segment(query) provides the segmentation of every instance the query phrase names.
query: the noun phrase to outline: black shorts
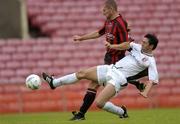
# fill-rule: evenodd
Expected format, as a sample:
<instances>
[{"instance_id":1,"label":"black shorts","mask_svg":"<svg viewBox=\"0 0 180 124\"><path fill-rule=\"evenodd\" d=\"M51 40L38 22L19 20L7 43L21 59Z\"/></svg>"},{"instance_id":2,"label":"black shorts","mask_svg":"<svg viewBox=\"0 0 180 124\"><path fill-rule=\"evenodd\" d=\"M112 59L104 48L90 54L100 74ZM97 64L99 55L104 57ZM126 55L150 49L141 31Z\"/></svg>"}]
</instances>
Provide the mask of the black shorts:
<instances>
[{"instance_id":1,"label":"black shorts","mask_svg":"<svg viewBox=\"0 0 180 124\"><path fill-rule=\"evenodd\" d=\"M104 59L104 64L111 65L109 64L114 64L125 56L124 54L116 54L106 53Z\"/></svg>"},{"instance_id":2,"label":"black shorts","mask_svg":"<svg viewBox=\"0 0 180 124\"><path fill-rule=\"evenodd\" d=\"M146 69L135 75L127 78L127 81L140 79L141 78L147 76L148 76L148 68L146 68Z\"/></svg>"}]
</instances>

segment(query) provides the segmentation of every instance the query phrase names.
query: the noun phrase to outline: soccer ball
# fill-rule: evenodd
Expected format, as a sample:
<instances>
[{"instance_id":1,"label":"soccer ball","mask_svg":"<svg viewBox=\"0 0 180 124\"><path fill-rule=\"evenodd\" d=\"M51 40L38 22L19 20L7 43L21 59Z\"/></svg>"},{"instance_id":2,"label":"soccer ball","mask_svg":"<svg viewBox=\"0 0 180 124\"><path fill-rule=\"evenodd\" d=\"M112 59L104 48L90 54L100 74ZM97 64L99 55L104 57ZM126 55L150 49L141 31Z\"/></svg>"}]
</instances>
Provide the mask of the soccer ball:
<instances>
[{"instance_id":1,"label":"soccer ball","mask_svg":"<svg viewBox=\"0 0 180 124\"><path fill-rule=\"evenodd\" d=\"M31 89L34 90L39 89L41 84L41 80L39 76L35 74L33 74L29 75L26 79L26 86Z\"/></svg>"}]
</instances>

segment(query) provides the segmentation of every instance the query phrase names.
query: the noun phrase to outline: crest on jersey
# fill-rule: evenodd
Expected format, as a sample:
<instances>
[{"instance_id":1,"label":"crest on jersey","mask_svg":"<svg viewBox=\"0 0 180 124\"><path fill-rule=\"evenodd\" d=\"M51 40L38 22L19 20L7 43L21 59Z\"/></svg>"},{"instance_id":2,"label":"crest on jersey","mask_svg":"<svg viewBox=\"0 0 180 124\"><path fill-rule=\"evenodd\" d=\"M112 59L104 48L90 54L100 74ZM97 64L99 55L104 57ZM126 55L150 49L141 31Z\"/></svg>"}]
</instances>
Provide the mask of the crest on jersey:
<instances>
[{"instance_id":1,"label":"crest on jersey","mask_svg":"<svg viewBox=\"0 0 180 124\"><path fill-rule=\"evenodd\" d=\"M107 41L113 41L114 39L114 35L110 33L107 33L106 36Z\"/></svg>"},{"instance_id":2,"label":"crest on jersey","mask_svg":"<svg viewBox=\"0 0 180 124\"><path fill-rule=\"evenodd\" d=\"M143 58L142 59L143 62L145 62L149 60L145 57Z\"/></svg>"}]
</instances>

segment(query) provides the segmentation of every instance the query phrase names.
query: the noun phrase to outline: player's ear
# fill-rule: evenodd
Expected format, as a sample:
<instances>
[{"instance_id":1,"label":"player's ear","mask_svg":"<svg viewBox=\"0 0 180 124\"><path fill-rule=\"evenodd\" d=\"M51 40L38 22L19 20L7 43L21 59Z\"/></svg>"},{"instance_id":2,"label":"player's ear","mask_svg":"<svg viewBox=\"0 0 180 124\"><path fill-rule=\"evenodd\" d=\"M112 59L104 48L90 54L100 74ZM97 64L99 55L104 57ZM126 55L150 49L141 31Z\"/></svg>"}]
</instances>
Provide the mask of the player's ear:
<instances>
[{"instance_id":1,"label":"player's ear","mask_svg":"<svg viewBox=\"0 0 180 124\"><path fill-rule=\"evenodd\" d=\"M149 48L152 50L154 49L154 45L152 44L148 46L150 47Z\"/></svg>"}]
</instances>

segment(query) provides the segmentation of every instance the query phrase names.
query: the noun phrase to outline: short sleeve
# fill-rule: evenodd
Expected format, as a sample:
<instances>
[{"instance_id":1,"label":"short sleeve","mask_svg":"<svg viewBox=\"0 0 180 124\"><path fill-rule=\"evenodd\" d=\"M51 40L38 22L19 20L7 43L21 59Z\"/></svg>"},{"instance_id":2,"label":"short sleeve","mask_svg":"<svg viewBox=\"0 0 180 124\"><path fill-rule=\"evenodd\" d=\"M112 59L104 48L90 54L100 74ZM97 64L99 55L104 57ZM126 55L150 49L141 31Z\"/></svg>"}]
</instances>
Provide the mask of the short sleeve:
<instances>
[{"instance_id":1,"label":"short sleeve","mask_svg":"<svg viewBox=\"0 0 180 124\"><path fill-rule=\"evenodd\" d=\"M130 46L132 49L135 43L134 42L130 42Z\"/></svg>"},{"instance_id":2,"label":"short sleeve","mask_svg":"<svg viewBox=\"0 0 180 124\"><path fill-rule=\"evenodd\" d=\"M135 49L141 49L141 45L133 42L130 42L130 48Z\"/></svg>"},{"instance_id":3,"label":"short sleeve","mask_svg":"<svg viewBox=\"0 0 180 124\"><path fill-rule=\"evenodd\" d=\"M101 35L104 35L105 33L105 29L106 21L103 26L104 27L100 27L102 28L97 32Z\"/></svg>"}]
</instances>

